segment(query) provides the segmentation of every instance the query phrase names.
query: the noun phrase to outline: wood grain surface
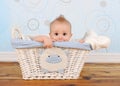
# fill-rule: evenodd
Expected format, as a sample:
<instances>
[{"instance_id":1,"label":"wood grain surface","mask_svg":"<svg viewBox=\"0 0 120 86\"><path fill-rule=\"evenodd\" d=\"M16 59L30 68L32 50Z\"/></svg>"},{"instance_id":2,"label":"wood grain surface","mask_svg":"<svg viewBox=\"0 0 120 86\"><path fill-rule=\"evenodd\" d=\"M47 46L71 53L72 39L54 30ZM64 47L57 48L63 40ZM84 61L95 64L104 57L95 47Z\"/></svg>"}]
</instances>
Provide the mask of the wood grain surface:
<instances>
[{"instance_id":1,"label":"wood grain surface","mask_svg":"<svg viewBox=\"0 0 120 86\"><path fill-rule=\"evenodd\" d=\"M23 80L22 77L20 68L18 63L14 62L0 62L0 86L120 86L120 63L118 64L119 63L112 64L114 63L108 64L109 63L104 64L106 63L100 64L101 63L97 64L88 64L90 63L85 64L83 69L80 75L80 78L75 80Z\"/></svg>"}]
</instances>

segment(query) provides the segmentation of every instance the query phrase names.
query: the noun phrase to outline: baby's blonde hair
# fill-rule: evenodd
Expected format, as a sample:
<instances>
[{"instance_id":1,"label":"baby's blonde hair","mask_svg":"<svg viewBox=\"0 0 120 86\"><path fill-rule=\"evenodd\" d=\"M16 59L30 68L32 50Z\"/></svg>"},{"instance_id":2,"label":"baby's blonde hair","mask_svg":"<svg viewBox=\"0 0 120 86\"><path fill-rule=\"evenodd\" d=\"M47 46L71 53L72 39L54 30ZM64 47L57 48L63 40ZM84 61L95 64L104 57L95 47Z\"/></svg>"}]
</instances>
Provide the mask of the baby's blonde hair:
<instances>
[{"instance_id":1,"label":"baby's blonde hair","mask_svg":"<svg viewBox=\"0 0 120 86\"><path fill-rule=\"evenodd\" d=\"M58 17L50 23L50 30L52 25L53 24L57 21L61 23L68 23L66 24L70 25L70 29L71 28L71 24L66 18L65 19L63 15L61 15Z\"/></svg>"}]
</instances>

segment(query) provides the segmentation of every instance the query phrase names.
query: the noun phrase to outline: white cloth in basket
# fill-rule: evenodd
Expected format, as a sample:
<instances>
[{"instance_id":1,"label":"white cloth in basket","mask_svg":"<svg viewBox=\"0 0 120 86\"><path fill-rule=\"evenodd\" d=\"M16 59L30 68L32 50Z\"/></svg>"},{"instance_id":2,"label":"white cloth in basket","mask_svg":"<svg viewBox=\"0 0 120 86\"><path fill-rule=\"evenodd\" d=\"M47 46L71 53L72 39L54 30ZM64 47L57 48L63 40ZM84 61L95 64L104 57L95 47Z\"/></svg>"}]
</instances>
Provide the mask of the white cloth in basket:
<instances>
[{"instance_id":1,"label":"white cloth in basket","mask_svg":"<svg viewBox=\"0 0 120 86\"><path fill-rule=\"evenodd\" d=\"M103 48L108 48L108 46L109 46L111 41L109 37L101 35L99 35L93 31L91 30L87 32L86 33L83 39L86 41L84 42L91 44L92 49L95 50Z\"/></svg>"}]
</instances>

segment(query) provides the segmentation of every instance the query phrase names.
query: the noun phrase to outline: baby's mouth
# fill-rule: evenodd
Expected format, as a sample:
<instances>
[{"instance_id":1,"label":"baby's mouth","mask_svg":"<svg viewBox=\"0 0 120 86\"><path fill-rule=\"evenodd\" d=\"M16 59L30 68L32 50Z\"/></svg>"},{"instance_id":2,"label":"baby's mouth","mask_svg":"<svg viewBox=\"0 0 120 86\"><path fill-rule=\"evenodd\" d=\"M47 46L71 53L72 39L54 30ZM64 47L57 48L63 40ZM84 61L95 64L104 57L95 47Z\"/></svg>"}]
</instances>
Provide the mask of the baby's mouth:
<instances>
[{"instance_id":1,"label":"baby's mouth","mask_svg":"<svg viewBox=\"0 0 120 86\"><path fill-rule=\"evenodd\" d=\"M57 40L53 39L52 40L53 42L58 41L59 42L63 42L67 40L61 39L55 39Z\"/></svg>"},{"instance_id":2,"label":"baby's mouth","mask_svg":"<svg viewBox=\"0 0 120 86\"><path fill-rule=\"evenodd\" d=\"M59 42L63 42L65 40L58 40Z\"/></svg>"},{"instance_id":3,"label":"baby's mouth","mask_svg":"<svg viewBox=\"0 0 120 86\"><path fill-rule=\"evenodd\" d=\"M60 42L66 41L64 40L56 40Z\"/></svg>"}]
</instances>

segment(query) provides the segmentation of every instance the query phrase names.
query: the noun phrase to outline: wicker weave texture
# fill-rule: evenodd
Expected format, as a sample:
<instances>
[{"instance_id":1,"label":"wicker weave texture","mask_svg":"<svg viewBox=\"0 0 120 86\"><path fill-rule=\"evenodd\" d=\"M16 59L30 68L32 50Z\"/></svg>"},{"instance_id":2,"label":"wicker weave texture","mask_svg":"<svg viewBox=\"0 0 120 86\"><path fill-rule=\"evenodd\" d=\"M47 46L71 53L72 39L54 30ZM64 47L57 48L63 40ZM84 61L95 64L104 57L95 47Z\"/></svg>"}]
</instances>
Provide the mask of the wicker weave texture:
<instances>
[{"instance_id":1,"label":"wicker weave texture","mask_svg":"<svg viewBox=\"0 0 120 86\"><path fill-rule=\"evenodd\" d=\"M22 71L23 79L75 79L79 78L80 73L84 65L85 58L84 56L88 51L83 50L71 49L63 49L64 51L67 50L69 52L68 57L68 62L67 60L68 65L67 66L64 70L63 72L55 71L49 71L45 72L42 67L40 63L41 62L40 60L41 54L40 56L40 51L44 51L44 49L40 48L42 49L38 48L35 48L31 49L17 49L18 61L20 64L21 69Z\"/></svg>"}]
</instances>

